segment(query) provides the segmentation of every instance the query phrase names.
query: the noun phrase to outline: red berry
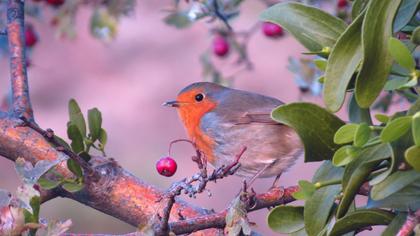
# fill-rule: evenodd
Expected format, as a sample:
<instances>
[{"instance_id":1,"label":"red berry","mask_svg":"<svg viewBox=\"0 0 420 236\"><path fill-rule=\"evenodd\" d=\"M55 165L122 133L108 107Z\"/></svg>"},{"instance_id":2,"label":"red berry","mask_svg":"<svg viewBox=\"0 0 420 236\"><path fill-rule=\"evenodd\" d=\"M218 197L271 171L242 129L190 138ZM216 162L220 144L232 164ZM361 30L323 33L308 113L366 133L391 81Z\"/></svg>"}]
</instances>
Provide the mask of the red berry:
<instances>
[{"instance_id":1,"label":"red berry","mask_svg":"<svg viewBox=\"0 0 420 236\"><path fill-rule=\"evenodd\" d=\"M227 55L230 47L228 42L226 38L220 35L216 35L213 41L213 50L214 54L220 57L223 57Z\"/></svg>"},{"instance_id":2,"label":"red berry","mask_svg":"<svg viewBox=\"0 0 420 236\"><path fill-rule=\"evenodd\" d=\"M338 0L337 5L338 8L343 8L347 7L348 3L347 0Z\"/></svg>"},{"instance_id":3,"label":"red berry","mask_svg":"<svg viewBox=\"0 0 420 236\"><path fill-rule=\"evenodd\" d=\"M156 164L156 168L159 174L160 174L167 177L174 175L177 169L177 164L174 159L173 159L170 157L163 157L165 158L161 158Z\"/></svg>"},{"instance_id":4,"label":"red berry","mask_svg":"<svg viewBox=\"0 0 420 236\"><path fill-rule=\"evenodd\" d=\"M32 47L36 44L38 40L38 36L36 34L32 25L28 24L25 28L25 45L28 47Z\"/></svg>"},{"instance_id":5,"label":"red berry","mask_svg":"<svg viewBox=\"0 0 420 236\"><path fill-rule=\"evenodd\" d=\"M64 0L46 0L46 1L49 5L57 7L61 5L66 1Z\"/></svg>"},{"instance_id":6,"label":"red berry","mask_svg":"<svg viewBox=\"0 0 420 236\"><path fill-rule=\"evenodd\" d=\"M284 34L283 29L282 27L276 24L269 22L264 22L262 26L262 30L264 34L268 37L272 37L274 38L282 36Z\"/></svg>"}]
</instances>

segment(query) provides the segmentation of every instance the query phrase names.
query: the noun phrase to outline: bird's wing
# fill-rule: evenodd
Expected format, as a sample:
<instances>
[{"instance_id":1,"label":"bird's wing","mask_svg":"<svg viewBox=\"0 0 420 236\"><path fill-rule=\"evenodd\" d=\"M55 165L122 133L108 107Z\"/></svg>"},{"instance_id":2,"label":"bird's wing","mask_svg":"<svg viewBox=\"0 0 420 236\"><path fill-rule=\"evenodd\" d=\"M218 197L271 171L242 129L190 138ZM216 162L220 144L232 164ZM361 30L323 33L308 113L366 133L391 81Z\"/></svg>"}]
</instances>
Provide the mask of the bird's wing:
<instances>
[{"instance_id":1,"label":"bird's wing","mask_svg":"<svg viewBox=\"0 0 420 236\"><path fill-rule=\"evenodd\" d=\"M242 115L237 117L238 118L230 121L234 123L234 124L239 125L255 123L268 124L275 125L279 125L282 124L275 121L271 118L271 113L264 113L250 112L246 112Z\"/></svg>"}]
</instances>

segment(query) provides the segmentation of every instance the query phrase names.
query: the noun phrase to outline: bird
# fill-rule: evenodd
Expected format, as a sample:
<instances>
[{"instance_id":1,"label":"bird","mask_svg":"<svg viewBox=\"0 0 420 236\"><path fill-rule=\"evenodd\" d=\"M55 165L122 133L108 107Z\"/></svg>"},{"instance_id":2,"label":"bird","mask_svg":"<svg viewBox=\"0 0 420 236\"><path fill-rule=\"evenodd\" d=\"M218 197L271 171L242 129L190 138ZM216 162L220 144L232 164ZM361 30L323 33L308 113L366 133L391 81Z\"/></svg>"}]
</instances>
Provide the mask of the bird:
<instances>
[{"instance_id":1,"label":"bird","mask_svg":"<svg viewBox=\"0 0 420 236\"><path fill-rule=\"evenodd\" d=\"M247 148L239 160L239 167L234 174L241 177L250 178L250 183L257 178L264 178L275 177L273 187L282 173L289 169L303 153L302 143L297 133L290 127L275 121L271 117L271 112L275 108L285 103L275 98L259 94L227 87L212 82L195 82L180 90L175 100L166 102L162 105L176 108L182 122L190 139L205 156L208 162L215 168L227 166L235 161L235 154L240 152L243 147Z\"/></svg>"}]
</instances>

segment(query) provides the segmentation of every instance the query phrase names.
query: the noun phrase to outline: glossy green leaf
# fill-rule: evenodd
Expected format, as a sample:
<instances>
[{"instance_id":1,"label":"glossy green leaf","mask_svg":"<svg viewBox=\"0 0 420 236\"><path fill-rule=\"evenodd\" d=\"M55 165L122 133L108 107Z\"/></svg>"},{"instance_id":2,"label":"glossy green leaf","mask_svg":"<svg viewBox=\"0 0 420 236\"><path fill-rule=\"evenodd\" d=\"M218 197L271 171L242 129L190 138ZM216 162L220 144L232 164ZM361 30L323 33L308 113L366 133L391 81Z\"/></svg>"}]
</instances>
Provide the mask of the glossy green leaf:
<instances>
[{"instance_id":1,"label":"glossy green leaf","mask_svg":"<svg viewBox=\"0 0 420 236\"><path fill-rule=\"evenodd\" d=\"M316 189L315 185L308 181L304 180L300 180L298 183L299 187L299 191L292 194L292 196L296 199L300 200L304 200L308 199L312 196Z\"/></svg>"},{"instance_id":2,"label":"glossy green leaf","mask_svg":"<svg viewBox=\"0 0 420 236\"><path fill-rule=\"evenodd\" d=\"M99 136L99 142L104 146L106 145L107 141L107 137L108 137L106 132L105 129L102 128Z\"/></svg>"},{"instance_id":3,"label":"glossy green leaf","mask_svg":"<svg viewBox=\"0 0 420 236\"><path fill-rule=\"evenodd\" d=\"M359 14L363 12L363 11L367 6L369 2L369 0L354 0L352 6L352 10L351 14L353 19L356 19Z\"/></svg>"},{"instance_id":4,"label":"glossy green leaf","mask_svg":"<svg viewBox=\"0 0 420 236\"><path fill-rule=\"evenodd\" d=\"M403 67L410 71L412 71L415 67L415 63L414 59L409 50L401 41L395 38L391 37L388 42L388 49L391 54L391 55L398 64Z\"/></svg>"},{"instance_id":5,"label":"glossy green leaf","mask_svg":"<svg viewBox=\"0 0 420 236\"><path fill-rule=\"evenodd\" d=\"M335 133L344 123L337 117L330 113L326 110L314 104L308 103L290 103L292 104L282 105L272 111L272 118L277 121L292 127L299 135L305 147L305 161L307 162L331 159L334 153L339 147L333 140Z\"/></svg>"},{"instance_id":6,"label":"glossy green leaf","mask_svg":"<svg viewBox=\"0 0 420 236\"><path fill-rule=\"evenodd\" d=\"M408 164L413 167L416 171L420 172L420 146L413 146L406 150L405 154L405 158Z\"/></svg>"},{"instance_id":7,"label":"glossy green leaf","mask_svg":"<svg viewBox=\"0 0 420 236\"><path fill-rule=\"evenodd\" d=\"M410 22L411 19L416 12L416 10L420 2L420 0L402 0L402 1L399 8L394 20L393 27L393 32L397 32L399 31Z\"/></svg>"},{"instance_id":8,"label":"glossy green leaf","mask_svg":"<svg viewBox=\"0 0 420 236\"><path fill-rule=\"evenodd\" d=\"M402 136L410 129L412 118L411 116L404 116L395 119L389 122L382 131L380 135L382 142L391 142L396 140Z\"/></svg>"},{"instance_id":9,"label":"glossy green leaf","mask_svg":"<svg viewBox=\"0 0 420 236\"><path fill-rule=\"evenodd\" d=\"M79 164L77 163L72 159L68 159L67 161L67 165L68 169L78 177L82 177L83 175L82 169L81 168Z\"/></svg>"},{"instance_id":10,"label":"glossy green leaf","mask_svg":"<svg viewBox=\"0 0 420 236\"><path fill-rule=\"evenodd\" d=\"M68 106L70 122L69 124L74 124L79 130L82 136L85 137L86 135L86 125L84 117L79 106L75 100L73 99L72 98L69 102Z\"/></svg>"},{"instance_id":11,"label":"glossy green leaf","mask_svg":"<svg viewBox=\"0 0 420 236\"><path fill-rule=\"evenodd\" d=\"M101 113L97 108L93 108L93 109L88 110L88 117L89 129L91 137L93 141L97 140L100 136L101 132L102 121L102 117Z\"/></svg>"},{"instance_id":12,"label":"glossy green leaf","mask_svg":"<svg viewBox=\"0 0 420 236\"><path fill-rule=\"evenodd\" d=\"M313 60L313 61L315 65L319 70L324 71L326 70L327 62L325 59L317 59Z\"/></svg>"},{"instance_id":13,"label":"glossy green leaf","mask_svg":"<svg viewBox=\"0 0 420 236\"><path fill-rule=\"evenodd\" d=\"M56 181L47 179L47 178L42 177L38 180L37 184L38 183L41 187L42 188L46 190L49 190L57 187L58 185L59 187L60 181Z\"/></svg>"},{"instance_id":14,"label":"glossy green leaf","mask_svg":"<svg viewBox=\"0 0 420 236\"><path fill-rule=\"evenodd\" d=\"M363 53L361 41L361 30L364 14L361 14L344 32L338 39L334 48L333 48L329 57L325 75L325 86L323 92L324 101L328 109L334 112L339 110L344 102L348 85L362 59Z\"/></svg>"},{"instance_id":15,"label":"glossy green leaf","mask_svg":"<svg viewBox=\"0 0 420 236\"><path fill-rule=\"evenodd\" d=\"M388 226L381 235L382 236L393 236L397 235L399 231L405 222L407 217L407 213L399 212L394 218Z\"/></svg>"},{"instance_id":16,"label":"glossy green leaf","mask_svg":"<svg viewBox=\"0 0 420 236\"><path fill-rule=\"evenodd\" d=\"M301 43L311 52L320 51L326 47L333 47L337 39L346 28L345 22L340 19L329 14L317 8L297 3L289 2L287 3L281 3L274 5L263 11L260 17L261 20L271 22L280 25L286 29Z\"/></svg>"},{"instance_id":17,"label":"glossy green leaf","mask_svg":"<svg viewBox=\"0 0 420 236\"><path fill-rule=\"evenodd\" d=\"M403 211L407 211L407 209L420 209L420 181L416 181L403 188L391 195L383 199L374 201L371 197L369 197L367 207L370 208L391 208L397 210Z\"/></svg>"},{"instance_id":18,"label":"glossy green leaf","mask_svg":"<svg viewBox=\"0 0 420 236\"><path fill-rule=\"evenodd\" d=\"M84 149L84 143L82 135L80 132L80 130L76 127L77 126L72 124L68 126L67 131L68 138L72 140L71 144L72 150L76 153L82 152Z\"/></svg>"},{"instance_id":19,"label":"glossy green leaf","mask_svg":"<svg viewBox=\"0 0 420 236\"><path fill-rule=\"evenodd\" d=\"M372 209L369 210L364 209L358 210L349 213L345 216L337 221L334 225L330 232L329 236L340 236L346 233L354 231L368 226L379 225L387 225L394 219L394 214L390 213L389 211Z\"/></svg>"},{"instance_id":20,"label":"glossy green leaf","mask_svg":"<svg viewBox=\"0 0 420 236\"><path fill-rule=\"evenodd\" d=\"M392 35L392 27L393 19L396 13L401 0L386 1L380 0L371 0L366 12L362 28L363 64L356 80L356 85L355 94L357 102L361 108L367 108L374 102L386 83L392 64L392 58L387 48L389 39Z\"/></svg>"},{"instance_id":21,"label":"glossy green leaf","mask_svg":"<svg viewBox=\"0 0 420 236\"><path fill-rule=\"evenodd\" d=\"M342 166L346 165L352 161L355 158L348 154L348 149L352 147L350 145L346 145L341 147L335 152L335 153L333 157L332 162L335 166Z\"/></svg>"},{"instance_id":22,"label":"glossy green leaf","mask_svg":"<svg viewBox=\"0 0 420 236\"><path fill-rule=\"evenodd\" d=\"M389 91L391 91L404 88L409 81L410 78L408 77L400 76L396 76L392 75L388 78L390 78L386 83L384 87L384 90Z\"/></svg>"},{"instance_id":23,"label":"glossy green leaf","mask_svg":"<svg viewBox=\"0 0 420 236\"><path fill-rule=\"evenodd\" d=\"M367 143L370 137L371 131L369 127L366 123L361 123L363 124L360 124L356 131L354 138L354 146L359 147L361 147Z\"/></svg>"},{"instance_id":24,"label":"glossy green leaf","mask_svg":"<svg viewBox=\"0 0 420 236\"><path fill-rule=\"evenodd\" d=\"M277 206L270 211L268 215L268 224L270 228L274 231L278 233L286 233L286 234L295 232L300 230L304 228L303 211L303 207L287 206Z\"/></svg>"},{"instance_id":25,"label":"glossy green leaf","mask_svg":"<svg viewBox=\"0 0 420 236\"><path fill-rule=\"evenodd\" d=\"M420 45L420 26L419 26L415 28L412 34L411 39L412 42L417 45Z\"/></svg>"},{"instance_id":26,"label":"glossy green leaf","mask_svg":"<svg viewBox=\"0 0 420 236\"><path fill-rule=\"evenodd\" d=\"M380 200L385 198L389 196L407 186L415 181L416 181L420 180L420 173L419 173L414 170L409 170L411 171L398 171L394 173L387 178L385 180L378 184L373 186L371 192L371 198L374 200Z\"/></svg>"},{"instance_id":27,"label":"glossy green leaf","mask_svg":"<svg viewBox=\"0 0 420 236\"><path fill-rule=\"evenodd\" d=\"M354 137L357 129L359 126L358 124L346 124L344 125L338 129L334 136L334 142L337 144L344 144L348 143L353 142Z\"/></svg>"},{"instance_id":28,"label":"glossy green leaf","mask_svg":"<svg viewBox=\"0 0 420 236\"><path fill-rule=\"evenodd\" d=\"M394 150L390 144L382 144L383 150L384 151L382 155L384 159L385 158L390 157L390 158L386 163L382 162L381 164L386 164L385 168L387 168L377 175L369 181L370 186L371 185L375 185L383 181L396 170L397 167L400 162L397 159L395 154L398 150ZM394 147L395 146L397 144L393 143Z\"/></svg>"},{"instance_id":29,"label":"glossy green leaf","mask_svg":"<svg viewBox=\"0 0 420 236\"><path fill-rule=\"evenodd\" d=\"M417 146L420 146L420 112L416 112L413 117L412 124L412 132L414 141Z\"/></svg>"},{"instance_id":30,"label":"glossy green leaf","mask_svg":"<svg viewBox=\"0 0 420 236\"><path fill-rule=\"evenodd\" d=\"M382 123L387 123L389 121L389 117L387 115L381 114L376 114L375 116L376 120Z\"/></svg>"},{"instance_id":31,"label":"glossy green leaf","mask_svg":"<svg viewBox=\"0 0 420 236\"><path fill-rule=\"evenodd\" d=\"M371 121L370 109L368 108L361 108L357 103L354 94L351 95L350 101L348 105L348 110L349 120L353 123L360 123L364 122L369 124L373 123Z\"/></svg>"},{"instance_id":32,"label":"glossy green leaf","mask_svg":"<svg viewBox=\"0 0 420 236\"><path fill-rule=\"evenodd\" d=\"M309 235L317 235L323 230L329 219L331 214L331 210L334 204L336 197L339 193L341 189L340 185L330 185L316 190L312 197L305 201L304 212L305 229ZM320 168L316 172L312 180L313 183L327 181L333 179L340 179L343 174L343 168L335 167L332 165L330 161L324 161Z\"/></svg>"},{"instance_id":33,"label":"glossy green leaf","mask_svg":"<svg viewBox=\"0 0 420 236\"><path fill-rule=\"evenodd\" d=\"M84 185L83 184L75 183L64 183L62 186L65 190L71 193L74 193L79 191L83 189Z\"/></svg>"}]
</instances>

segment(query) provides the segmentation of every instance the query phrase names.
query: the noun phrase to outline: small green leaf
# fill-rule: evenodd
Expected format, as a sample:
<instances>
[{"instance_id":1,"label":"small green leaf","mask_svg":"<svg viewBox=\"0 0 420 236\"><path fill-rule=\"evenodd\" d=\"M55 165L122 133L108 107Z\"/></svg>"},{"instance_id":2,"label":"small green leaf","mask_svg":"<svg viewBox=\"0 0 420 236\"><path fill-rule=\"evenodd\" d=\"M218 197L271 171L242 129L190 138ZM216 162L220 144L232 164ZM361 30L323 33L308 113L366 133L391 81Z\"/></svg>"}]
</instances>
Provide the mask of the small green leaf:
<instances>
[{"instance_id":1,"label":"small green leaf","mask_svg":"<svg viewBox=\"0 0 420 236\"><path fill-rule=\"evenodd\" d=\"M412 34L411 39L412 42L417 45L420 45L420 26L416 27Z\"/></svg>"},{"instance_id":2,"label":"small green leaf","mask_svg":"<svg viewBox=\"0 0 420 236\"><path fill-rule=\"evenodd\" d=\"M99 137L99 142L104 146L106 145L107 141L107 134L105 130L106 129L101 128L101 129Z\"/></svg>"},{"instance_id":3,"label":"small green leaf","mask_svg":"<svg viewBox=\"0 0 420 236\"><path fill-rule=\"evenodd\" d=\"M68 126L67 131L68 138L72 140L71 144L72 150L76 153L82 152L84 149L84 144L82 135L80 132L80 130L74 125L72 124Z\"/></svg>"},{"instance_id":4,"label":"small green leaf","mask_svg":"<svg viewBox=\"0 0 420 236\"><path fill-rule=\"evenodd\" d=\"M369 226L376 225L387 225L394 219L394 214L390 213L389 211L372 209L369 210L363 209L359 210L349 213L345 216L337 221L334 225L330 232L329 236L339 236L344 234L350 232Z\"/></svg>"},{"instance_id":5,"label":"small green leaf","mask_svg":"<svg viewBox=\"0 0 420 236\"><path fill-rule=\"evenodd\" d=\"M82 177L83 175L82 169L81 168L79 164L77 163L72 159L68 159L67 161L67 165L68 169L78 177Z\"/></svg>"},{"instance_id":6,"label":"small green leaf","mask_svg":"<svg viewBox=\"0 0 420 236\"><path fill-rule=\"evenodd\" d=\"M86 125L84 117L79 106L75 100L73 99L71 99L68 104L69 116L70 121L69 125L72 124L76 125L76 126L79 130L82 136L85 137L86 135Z\"/></svg>"},{"instance_id":7,"label":"small green leaf","mask_svg":"<svg viewBox=\"0 0 420 236\"><path fill-rule=\"evenodd\" d=\"M420 2L420 0L402 0L397 13L394 20L393 27L393 32L397 32L399 31L410 22L411 19L416 12L416 10Z\"/></svg>"},{"instance_id":8,"label":"small green leaf","mask_svg":"<svg viewBox=\"0 0 420 236\"><path fill-rule=\"evenodd\" d=\"M368 108L376 99L382 90L385 84L392 66L392 58L387 48L389 39L392 35L392 27L393 19L399 7L401 0L386 1L380 0L371 0L366 11L365 18L362 27L363 62L362 67L356 79L356 83L355 94L357 102L361 108Z\"/></svg>"},{"instance_id":9,"label":"small green leaf","mask_svg":"<svg viewBox=\"0 0 420 236\"><path fill-rule=\"evenodd\" d=\"M420 112L416 112L413 117L412 124L412 132L415 144L418 146L420 146Z\"/></svg>"},{"instance_id":10,"label":"small green leaf","mask_svg":"<svg viewBox=\"0 0 420 236\"><path fill-rule=\"evenodd\" d=\"M38 180L37 184L38 183L41 187L42 188L46 190L49 190L57 187L58 185L59 187L60 181L56 181L47 179L47 178L42 177Z\"/></svg>"},{"instance_id":11,"label":"small green leaf","mask_svg":"<svg viewBox=\"0 0 420 236\"><path fill-rule=\"evenodd\" d=\"M64 183L62 186L65 190L71 193L74 193L79 191L83 189L84 185L83 184L75 183Z\"/></svg>"},{"instance_id":12,"label":"small green leaf","mask_svg":"<svg viewBox=\"0 0 420 236\"><path fill-rule=\"evenodd\" d=\"M373 186L371 192L371 198L374 200L380 200L385 198L391 195L412 183L419 180L420 178L420 173L419 173L414 170L409 170L411 171L398 171L394 173L385 179L385 180L378 184Z\"/></svg>"},{"instance_id":13,"label":"small green leaf","mask_svg":"<svg viewBox=\"0 0 420 236\"><path fill-rule=\"evenodd\" d=\"M391 208L397 210L403 211L407 211L407 209L420 209L420 185L419 181L415 181L410 184L391 195L383 199L374 201L371 197L368 200L367 208Z\"/></svg>"},{"instance_id":14,"label":"small green leaf","mask_svg":"<svg viewBox=\"0 0 420 236\"><path fill-rule=\"evenodd\" d=\"M68 145L66 141L60 137L55 135L54 136L54 137L62 147L66 148L70 150L71 149L70 145Z\"/></svg>"},{"instance_id":15,"label":"small green leaf","mask_svg":"<svg viewBox=\"0 0 420 236\"><path fill-rule=\"evenodd\" d=\"M293 128L299 135L305 147L305 162L326 160L327 159L331 159L334 153L338 148L339 146L334 143L333 138L338 128L345 124L344 122L326 110L314 104L308 103L293 103L280 106L273 110L272 114L272 118L277 121Z\"/></svg>"},{"instance_id":16,"label":"small green leaf","mask_svg":"<svg viewBox=\"0 0 420 236\"><path fill-rule=\"evenodd\" d=\"M348 85L356 70L360 64L362 59L363 53L361 39L361 30L364 14L361 14L344 32L338 39L336 44L332 50L330 56L329 56L325 74L325 85L323 93L325 103L328 109L334 112L339 110L344 102Z\"/></svg>"},{"instance_id":17,"label":"small green leaf","mask_svg":"<svg viewBox=\"0 0 420 236\"><path fill-rule=\"evenodd\" d=\"M287 206L277 206L269 212L268 219L268 224L270 228L274 231L278 233L283 233L287 234L295 232L300 230L304 228L303 211L303 207Z\"/></svg>"},{"instance_id":18,"label":"small green leaf","mask_svg":"<svg viewBox=\"0 0 420 236\"><path fill-rule=\"evenodd\" d=\"M371 124L371 120L370 109L368 108L361 108L357 103L354 93L353 93L350 99L348 106L348 110L349 120L353 123L360 123L364 122L370 124Z\"/></svg>"},{"instance_id":19,"label":"small green leaf","mask_svg":"<svg viewBox=\"0 0 420 236\"><path fill-rule=\"evenodd\" d=\"M327 65L327 61L324 59L316 59L312 61L314 62L314 63L317 68L322 71L325 71Z\"/></svg>"},{"instance_id":20,"label":"small green leaf","mask_svg":"<svg viewBox=\"0 0 420 236\"><path fill-rule=\"evenodd\" d=\"M366 123L361 123L363 124L360 124L356 131L354 138L354 146L359 147L361 147L367 143L370 137L370 135L371 131L369 127Z\"/></svg>"},{"instance_id":21,"label":"small green leaf","mask_svg":"<svg viewBox=\"0 0 420 236\"><path fill-rule=\"evenodd\" d=\"M384 90L389 91L400 89L402 89L408 83L410 78L409 77L397 76L392 75L388 78L390 78L386 83L384 87Z\"/></svg>"},{"instance_id":22,"label":"small green leaf","mask_svg":"<svg viewBox=\"0 0 420 236\"><path fill-rule=\"evenodd\" d=\"M376 114L375 116L376 120L377 120L382 123L387 123L389 121L389 117L387 115L381 114Z\"/></svg>"},{"instance_id":23,"label":"small green leaf","mask_svg":"<svg viewBox=\"0 0 420 236\"><path fill-rule=\"evenodd\" d=\"M311 52L320 51L326 47L333 47L337 39L346 28L346 23L340 19L329 14L317 8L297 3L287 2L289 3L281 3L274 5L263 11L259 18L263 21L266 21L278 24L286 29L301 43Z\"/></svg>"},{"instance_id":24,"label":"small green leaf","mask_svg":"<svg viewBox=\"0 0 420 236\"><path fill-rule=\"evenodd\" d=\"M414 59L409 50L401 41L395 38L391 37L388 42L388 49L391 54L391 55L398 64L410 71L412 71L415 67L415 63Z\"/></svg>"},{"instance_id":25,"label":"small green leaf","mask_svg":"<svg viewBox=\"0 0 420 236\"><path fill-rule=\"evenodd\" d=\"M412 117L410 116L403 116L405 117L400 117L393 120L388 123L382 131L380 137L383 143L384 142L391 142L396 140L406 133L410 128L411 124Z\"/></svg>"},{"instance_id":26,"label":"small green leaf","mask_svg":"<svg viewBox=\"0 0 420 236\"><path fill-rule=\"evenodd\" d=\"M101 113L97 108L93 108L93 109L88 110L88 117L89 129L92 140L93 141L97 140L100 136L101 132L102 118Z\"/></svg>"},{"instance_id":27,"label":"small green leaf","mask_svg":"<svg viewBox=\"0 0 420 236\"><path fill-rule=\"evenodd\" d=\"M311 197L314 192L315 192L316 188L311 182L305 180L301 180L298 182L299 186L299 191L292 194L292 195L295 199L304 200L305 200Z\"/></svg>"},{"instance_id":28,"label":"small green leaf","mask_svg":"<svg viewBox=\"0 0 420 236\"><path fill-rule=\"evenodd\" d=\"M164 18L164 22L169 25L177 28L180 29L186 28L190 26L192 22L188 16L186 12L175 12L170 14Z\"/></svg>"},{"instance_id":29,"label":"small green leaf","mask_svg":"<svg viewBox=\"0 0 420 236\"><path fill-rule=\"evenodd\" d=\"M345 124L344 126L340 127L337 131L334 136L334 142L337 144L344 144L348 143L353 142L354 137L357 129L359 125L357 124Z\"/></svg>"},{"instance_id":30,"label":"small green leaf","mask_svg":"<svg viewBox=\"0 0 420 236\"><path fill-rule=\"evenodd\" d=\"M405 158L406 160L415 170L420 172L420 146L413 146L406 150L405 154Z\"/></svg>"},{"instance_id":31,"label":"small green leaf","mask_svg":"<svg viewBox=\"0 0 420 236\"><path fill-rule=\"evenodd\" d=\"M339 148L335 153L333 157L332 162L335 166L342 166L346 165L355 159L355 158L348 154L348 150L346 149L349 149L353 146L347 145Z\"/></svg>"}]
</instances>

